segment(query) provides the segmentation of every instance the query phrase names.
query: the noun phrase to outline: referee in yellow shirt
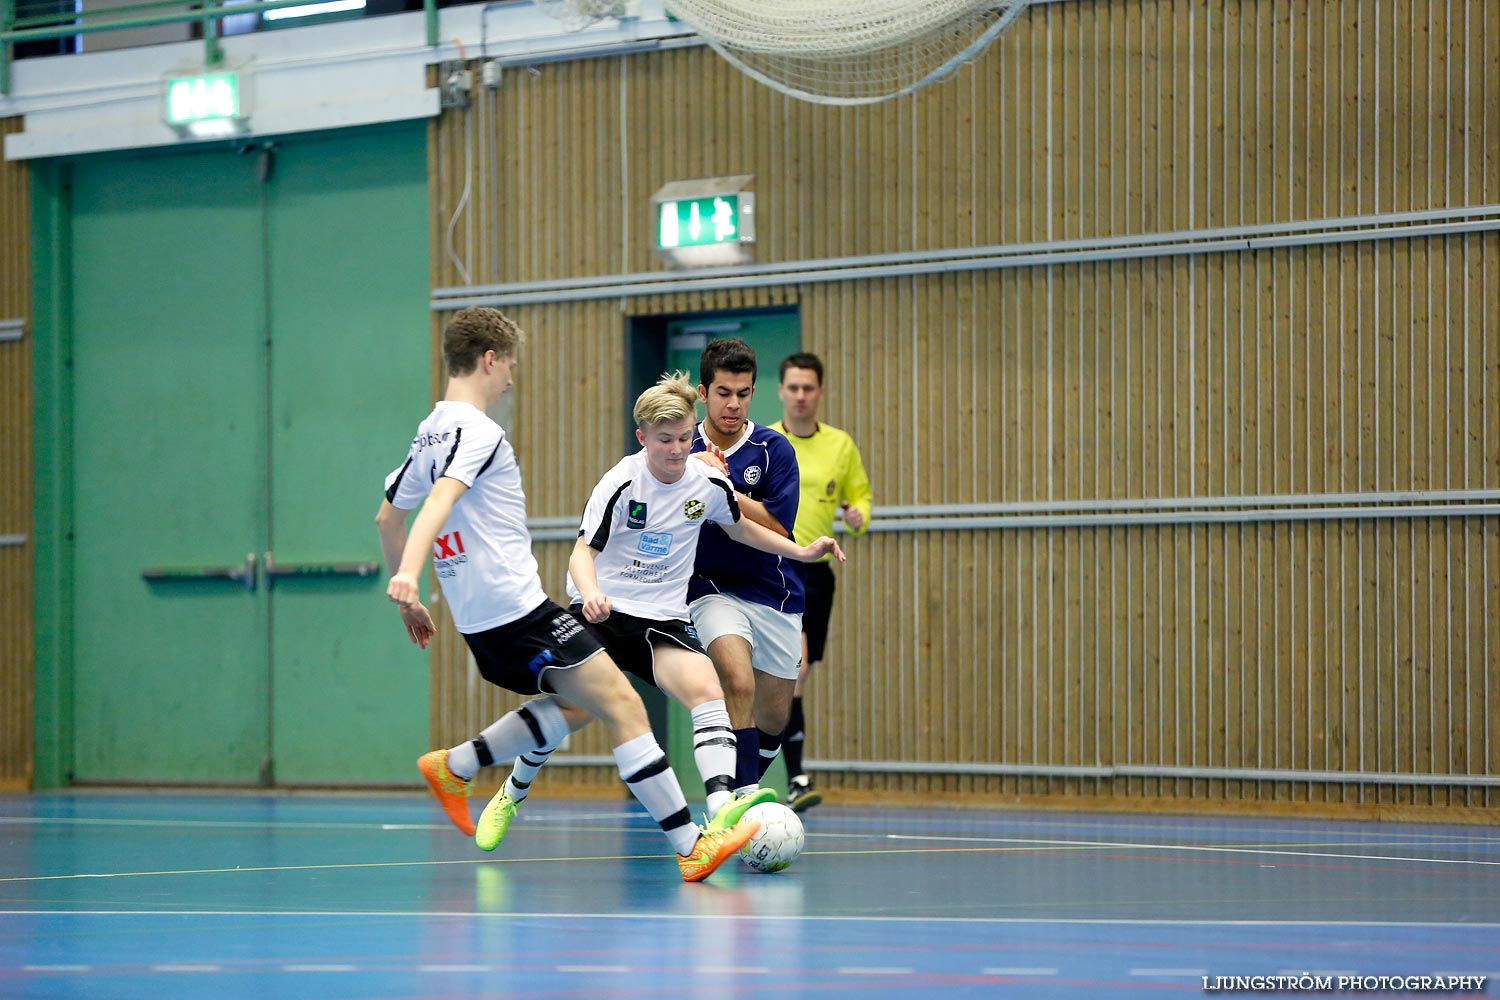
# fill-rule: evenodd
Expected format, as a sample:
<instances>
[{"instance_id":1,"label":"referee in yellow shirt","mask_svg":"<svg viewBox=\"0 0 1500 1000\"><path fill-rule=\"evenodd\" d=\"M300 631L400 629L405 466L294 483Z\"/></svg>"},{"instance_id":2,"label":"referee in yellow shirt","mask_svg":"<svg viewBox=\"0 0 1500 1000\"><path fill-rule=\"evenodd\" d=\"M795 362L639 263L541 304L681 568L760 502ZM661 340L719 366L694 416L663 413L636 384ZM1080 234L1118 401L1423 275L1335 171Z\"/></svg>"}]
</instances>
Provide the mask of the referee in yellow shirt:
<instances>
[{"instance_id":1,"label":"referee in yellow shirt","mask_svg":"<svg viewBox=\"0 0 1500 1000\"><path fill-rule=\"evenodd\" d=\"M786 437L796 452L800 476L800 499L793 536L799 545L822 535L831 535L835 511L843 509L845 526L854 534L866 532L871 518L872 494L860 454L850 434L816 419L823 394L824 365L816 355L804 352L790 355L781 362L779 396L783 405L783 419L771 427ZM808 670L823 659L836 581L827 559L819 562L794 564L803 573L806 595L802 641L802 662L782 746L789 777L788 804L798 813L822 801L803 769L805 722L802 692Z\"/></svg>"}]
</instances>

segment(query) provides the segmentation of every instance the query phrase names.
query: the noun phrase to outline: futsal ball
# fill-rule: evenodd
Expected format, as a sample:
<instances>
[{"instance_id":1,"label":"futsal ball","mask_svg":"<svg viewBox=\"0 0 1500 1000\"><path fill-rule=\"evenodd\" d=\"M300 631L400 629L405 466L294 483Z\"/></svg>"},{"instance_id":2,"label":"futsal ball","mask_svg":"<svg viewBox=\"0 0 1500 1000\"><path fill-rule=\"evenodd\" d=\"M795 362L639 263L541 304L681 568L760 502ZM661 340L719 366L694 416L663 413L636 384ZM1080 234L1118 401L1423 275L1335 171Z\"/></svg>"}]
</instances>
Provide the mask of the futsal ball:
<instances>
[{"instance_id":1,"label":"futsal ball","mask_svg":"<svg viewBox=\"0 0 1500 1000\"><path fill-rule=\"evenodd\" d=\"M746 812L744 818L761 820L761 829L740 849L740 857L750 868L763 873L778 872L790 866L801 854L805 841L804 828L798 815L785 805L773 802L757 804Z\"/></svg>"}]
</instances>

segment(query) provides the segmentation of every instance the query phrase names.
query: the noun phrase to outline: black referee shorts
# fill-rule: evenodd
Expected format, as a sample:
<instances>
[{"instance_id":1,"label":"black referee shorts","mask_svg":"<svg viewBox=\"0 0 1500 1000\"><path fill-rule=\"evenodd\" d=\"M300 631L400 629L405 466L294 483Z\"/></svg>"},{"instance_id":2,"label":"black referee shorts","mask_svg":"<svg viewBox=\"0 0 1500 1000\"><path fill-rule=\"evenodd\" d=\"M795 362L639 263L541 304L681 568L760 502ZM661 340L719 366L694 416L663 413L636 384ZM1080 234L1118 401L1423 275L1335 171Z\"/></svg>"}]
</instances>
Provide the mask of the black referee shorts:
<instances>
[{"instance_id":1,"label":"black referee shorts","mask_svg":"<svg viewBox=\"0 0 1500 1000\"><path fill-rule=\"evenodd\" d=\"M803 578L805 594L805 608L803 618L803 631L808 641L808 665L821 662L824 655L836 584L835 574L827 562L798 563Z\"/></svg>"}]
</instances>

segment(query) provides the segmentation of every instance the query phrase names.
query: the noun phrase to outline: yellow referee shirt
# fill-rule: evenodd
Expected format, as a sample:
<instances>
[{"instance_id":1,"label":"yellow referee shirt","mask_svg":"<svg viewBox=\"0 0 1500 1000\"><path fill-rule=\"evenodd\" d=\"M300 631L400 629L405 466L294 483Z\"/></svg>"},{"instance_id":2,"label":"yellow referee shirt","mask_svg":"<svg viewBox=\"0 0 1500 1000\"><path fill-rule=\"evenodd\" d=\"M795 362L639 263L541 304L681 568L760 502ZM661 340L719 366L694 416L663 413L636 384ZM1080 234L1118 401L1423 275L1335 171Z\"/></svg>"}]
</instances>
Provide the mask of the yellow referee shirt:
<instances>
[{"instance_id":1,"label":"yellow referee shirt","mask_svg":"<svg viewBox=\"0 0 1500 1000\"><path fill-rule=\"evenodd\" d=\"M821 535L831 535L834 517L844 501L863 512L864 523L857 535L868 529L872 511L872 496L868 479L859 451L851 436L841 429L819 422L813 434L807 437L800 437L788 431L781 421L770 426L791 443L797 456L800 479L800 498L793 539L800 545L806 545Z\"/></svg>"}]
</instances>

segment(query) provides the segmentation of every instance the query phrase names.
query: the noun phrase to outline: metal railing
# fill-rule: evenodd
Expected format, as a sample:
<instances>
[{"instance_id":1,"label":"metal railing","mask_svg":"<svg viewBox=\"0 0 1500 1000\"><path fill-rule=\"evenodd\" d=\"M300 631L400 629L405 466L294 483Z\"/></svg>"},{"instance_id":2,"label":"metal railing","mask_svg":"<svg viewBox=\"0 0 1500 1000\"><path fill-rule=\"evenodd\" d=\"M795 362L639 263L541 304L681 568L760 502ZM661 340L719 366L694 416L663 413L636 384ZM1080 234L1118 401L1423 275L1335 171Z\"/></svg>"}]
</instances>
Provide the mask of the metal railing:
<instances>
[{"instance_id":1,"label":"metal railing","mask_svg":"<svg viewBox=\"0 0 1500 1000\"><path fill-rule=\"evenodd\" d=\"M200 8L184 10L183 0L153 0L105 9L66 11L23 17L18 16L16 0L0 0L0 96L8 96L11 88L11 67L14 44L18 42L49 40L109 31L145 28L169 24L198 23L203 25L204 63L207 68L222 63L221 24L223 18L307 5L314 0L270 0L225 6L218 0L210 0ZM426 45L436 47L439 36L439 16L436 0L424 0Z\"/></svg>"}]
</instances>

